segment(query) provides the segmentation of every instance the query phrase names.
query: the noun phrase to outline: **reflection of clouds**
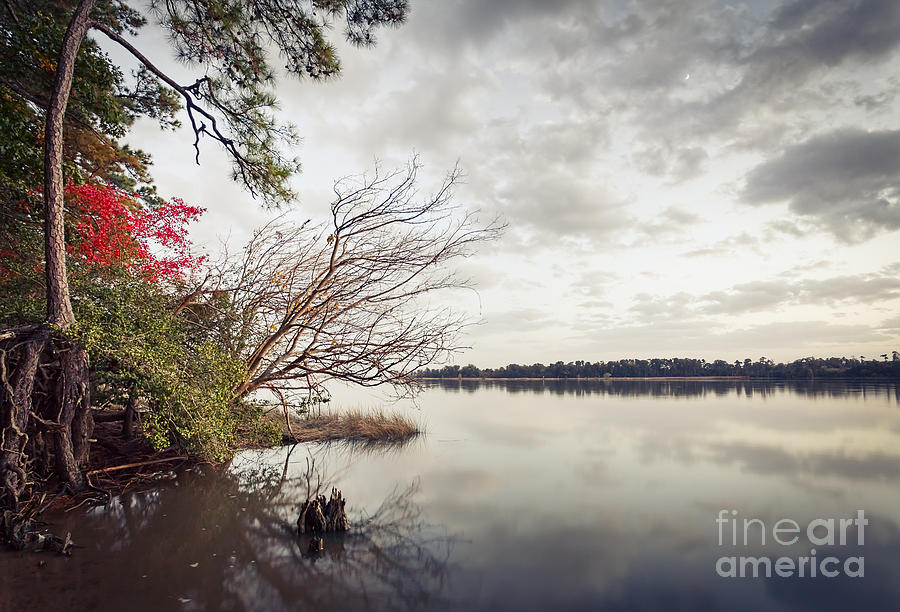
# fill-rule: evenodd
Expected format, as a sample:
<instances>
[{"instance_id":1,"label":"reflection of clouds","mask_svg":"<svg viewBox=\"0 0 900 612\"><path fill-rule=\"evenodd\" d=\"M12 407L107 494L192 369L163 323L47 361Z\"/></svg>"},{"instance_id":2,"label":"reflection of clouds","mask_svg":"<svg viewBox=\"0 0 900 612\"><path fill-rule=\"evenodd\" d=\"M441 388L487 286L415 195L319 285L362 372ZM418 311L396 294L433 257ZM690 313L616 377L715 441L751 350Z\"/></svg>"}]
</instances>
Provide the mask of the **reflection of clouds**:
<instances>
[{"instance_id":1,"label":"reflection of clouds","mask_svg":"<svg viewBox=\"0 0 900 612\"><path fill-rule=\"evenodd\" d=\"M676 461L686 464L692 463L697 459L693 441L680 437L673 437L669 435L644 435L637 441L637 453L642 463L647 464L663 461Z\"/></svg>"},{"instance_id":2,"label":"reflection of clouds","mask_svg":"<svg viewBox=\"0 0 900 612\"><path fill-rule=\"evenodd\" d=\"M612 473L623 479L640 465L640 472L650 471L645 481L655 490L664 479L655 474L685 470L725 472L735 470L789 481L812 494L833 497L841 492L834 485L816 490L810 476L825 476L862 483L900 478L900 459L890 449L900 447L900 417L884 408L896 403L896 386L842 382L826 383L772 383L745 381L710 383L691 381L626 382L574 381L452 381L428 385L482 389L471 397L483 401L457 417L467 424L466 435L479 448L471 461L517 460L526 449L546 458L546 462L526 460L535 474L552 478L559 461L574 466L574 477L591 486L618 486L617 479L604 479L603 473L590 466L593 451ZM622 452L634 458L632 463L623 464ZM666 401L646 401L658 395Z\"/></svg>"},{"instance_id":3,"label":"reflection of clouds","mask_svg":"<svg viewBox=\"0 0 900 612\"><path fill-rule=\"evenodd\" d=\"M436 474L429 478L428 486L442 490L455 489L461 497L469 494L489 492L496 490L501 482L499 475L480 469L455 469L451 468Z\"/></svg>"},{"instance_id":4,"label":"reflection of clouds","mask_svg":"<svg viewBox=\"0 0 900 612\"><path fill-rule=\"evenodd\" d=\"M600 594L610 589L627 574L639 544L619 517L610 516L584 517L575 526L568 520L561 522L549 519L543 525L500 517L483 526L478 533L489 540L479 542L471 533L466 535L479 549L457 587L466 592L478 592L477 599L470 609L487 610L495 609L516 610L540 609L540 602L550 602L562 609L576 609L600 598ZM479 580L486 575L490 580Z\"/></svg>"},{"instance_id":5,"label":"reflection of clouds","mask_svg":"<svg viewBox=\"0 0 900 612\"><path fill-rule=\"evenodd\" d=\"M877 452L861 456L852 456L841 450L800 453L793 453L783 448L774 445L731 442L727 444L713 444L708 447L714 460L738 463L745 470L763 474L803 474L821 477L840 477L856 479L894 479L900 477L900 455L893 455Z\"/></svg>"},{"instance_id":6,"label":"reflection of clouds","mask_svg":"<svg viewBox=\"0 0 900 612\"><path fill-rule=\"evenodd\" d=\"M769 580L724 580L715 575L714 560L726 552L715 545L713 532L692 533L684 524L658 517L649 521L630 521L622 515L582 516L576 525L563 524L544 529L503 519L486 525L485 534L491 542L467 541L460 550L467 553L477 546L480 552L457 578L453 587L472 596L465 606L467 610L593 610L850 610L889 610L900 593L900 568L894 561L900 553L900 539L894 526L875 516L871 521L880 528L871 530L864 552L866 556L866 580L837 579ZM746 554L780 555L788 551L771 547L764 552L747 550ZM829 554L828 548L820 548L819 556ZM848 551L835 551L835 555L848 556ZM861 589L870 591L862 597Z\"/></svg>"},{"instance_id":7,"label":"reflection of clouds","mask_svg":"<svg viewBox=\"0 0 900 612\"><path fill-rule=\"evenodd\" d=\"M471 432L472 436L494 445L504 445L519 449L526 447L533 449L540 447L543 441L547 436L547 432L537 425L526 427L521 426L512 428L503 423L497 422L490 422L482 423L475 421Z\"/></svg>"},{"instance_id":8,"label":"reflection of clouds","mask_svg":"<svg viewBox=\"0 0 900 612\"><path fill-rule=\"evenodd\" d=\"M577 468L578 475L585 485L592 486L615 483L620 481L620 477L611 472L609 467L605 462L593 460L579 464Z\"/></svg>"}]
</instances>

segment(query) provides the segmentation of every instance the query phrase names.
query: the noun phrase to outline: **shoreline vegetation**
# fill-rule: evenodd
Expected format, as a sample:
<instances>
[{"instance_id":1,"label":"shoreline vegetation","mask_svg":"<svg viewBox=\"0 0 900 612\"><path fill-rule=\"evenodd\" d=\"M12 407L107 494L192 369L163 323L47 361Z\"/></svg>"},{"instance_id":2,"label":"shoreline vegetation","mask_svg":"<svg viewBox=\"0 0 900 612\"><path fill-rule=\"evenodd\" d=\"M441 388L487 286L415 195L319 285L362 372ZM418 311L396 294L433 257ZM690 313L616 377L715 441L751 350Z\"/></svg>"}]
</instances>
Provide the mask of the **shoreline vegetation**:
<instances>
[{"instance_id":1,"label":"shoreline vegetation","mask_svg":"<svg viewBox=\"0 0 900 612\"><path fill-rule=\"evenodd\" d=\"M195 455L188 454L176 447L156 450L144 434L138 421L129 436L122 436L122 422L125 410L96 411L95 441L90 462L85 471L88 488L78 495L45 499L41 512L49 509L66 510L85 503L103 503L126 490L156 485L163 481L174 478L176 472L201 465L210 465L217 469L227 466L229 462L211 462ZM283 432L280 440L274 444L262 443L249 435L239 450L262 449L301 443L310 444L340 442L375 447L402 447L424 433L423 427L410 418L398 413L391 413L378 409L369 411L353 409L343 412L327 412L303 415L292 415L289 427L282 417L271 413L269 423Z\"/></svg>"}]
</instances>

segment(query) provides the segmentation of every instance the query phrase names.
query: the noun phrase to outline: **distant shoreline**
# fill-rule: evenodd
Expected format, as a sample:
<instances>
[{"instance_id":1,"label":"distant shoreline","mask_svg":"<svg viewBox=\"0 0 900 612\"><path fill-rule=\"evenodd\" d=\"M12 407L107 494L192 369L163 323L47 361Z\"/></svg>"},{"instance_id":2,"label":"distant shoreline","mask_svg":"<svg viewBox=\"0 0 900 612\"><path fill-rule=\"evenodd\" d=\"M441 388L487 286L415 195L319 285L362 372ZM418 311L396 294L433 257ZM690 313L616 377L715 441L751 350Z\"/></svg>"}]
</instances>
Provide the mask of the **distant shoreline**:
<instances>
[{"instance_id":1,"label":"distant shoreline","mask_svg":"<svg viewBox=\"0 0 900 612\"><path fill-rule=\"evenodd\" d=\"M893 382L900 381L900 377L894 376L827 376L805 377L727 376L652 376L648 377L419 377L414 380L421 381L505 381L549 381L554 382L565 381L588 382L601 381L692 381L705 382L728 381L760 381L764 382L809 381L817 382L838 381L870 381Z\"/></svg>"},{"instance_id":2,"label":"distant shoreline","mask_svg":"<svg viewBox=\"0 0 900 612\"><path fill-rule=\"evenodd\" d=\"M750 376L657 376L655 377L420 377L415 380L428 381L454 381L458 380L477 381L608 381L721 381L750 380Z\"/></svg>"}]
</instances>

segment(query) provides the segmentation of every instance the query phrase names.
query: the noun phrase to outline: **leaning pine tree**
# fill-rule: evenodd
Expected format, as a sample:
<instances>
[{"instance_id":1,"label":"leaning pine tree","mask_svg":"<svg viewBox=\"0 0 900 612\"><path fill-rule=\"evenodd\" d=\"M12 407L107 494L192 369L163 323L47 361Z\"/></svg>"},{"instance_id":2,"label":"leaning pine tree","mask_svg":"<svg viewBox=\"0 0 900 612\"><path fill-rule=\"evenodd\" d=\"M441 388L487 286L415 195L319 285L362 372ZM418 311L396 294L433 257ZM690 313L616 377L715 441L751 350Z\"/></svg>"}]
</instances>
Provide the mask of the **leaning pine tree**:
<instances>
[{"instance_id":1,"label":"leaning pine tree","mask_svg":"<svg viewBox=\"0 0 900 612\"><path fill-rule=\"evenodd\" d=\"M87 157L107 160L116 155L118 167L141 167L141 157L115 141L124 131L122 118L144 114L167 122L179 100L185 110L198 160L202 137L217 141L231 157L233 177L269 205L277 206L294 198L287 181L299 168L298 161L283 154L281 148L295 137L292 126L279 124L272 113L276 100L272 90L277 75L266 50L276 48L287 74L322 79L339 73L339 61L325 34L337 22L344 21L346 38L356 45L373 45L376 27L402 23L408 11L406 0L172 0L151 3L151 14L168 33L176 53L184 63L203 72L193 83L179 84L130 41L146 21L122 0L83 0L76 2L6 0L2 9L4 67L0 72L1 101L22 111L22 116L43 112L43 225L46 314L45 324L9 327L0 331L0 508L7 531L41 504L41 484L53 475L72 492L82 490L92 428L87 353L70 332L75 322L66 269L65 183L70 166ZM86 34L93 29L129 52L139 62L138 84L128 96L112 97L100 111L88 104L97 96L85 95L70 129L67 107L79 73L110 61ZM64 35L51 43L59 50L35 49L38 65L51 68L52 84L36 84L28 74L15 74L16 67L27 65L12 56L37 40L38 25L64 24ZM94 138L91 150L65 155L85 141L69 138L79 131L86 138ZM123 105L121 113L108 111L115 104ZM101 111L114 116L95 120Z\"/></svg>"}]
</instances>

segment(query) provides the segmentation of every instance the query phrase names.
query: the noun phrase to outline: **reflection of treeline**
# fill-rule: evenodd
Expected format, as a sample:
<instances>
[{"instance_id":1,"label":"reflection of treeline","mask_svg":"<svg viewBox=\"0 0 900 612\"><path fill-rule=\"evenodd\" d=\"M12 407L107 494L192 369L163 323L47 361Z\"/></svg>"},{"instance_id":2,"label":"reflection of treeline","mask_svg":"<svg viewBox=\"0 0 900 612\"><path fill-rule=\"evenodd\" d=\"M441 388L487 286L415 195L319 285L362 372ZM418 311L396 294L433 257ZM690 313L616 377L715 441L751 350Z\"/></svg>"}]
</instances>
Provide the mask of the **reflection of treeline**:
<instances>
[{"instance_id":1,"label":"reflection of treeline","mask_svg":"<svg viewBox=\"0 0 900 612\"><path fill-rule=\"evenodd\" d=\"M900 353L893 351L891 355L885 354L876 359L838 357L824 358L807 357L788 363L777 363L763 356L755 362L750 359L738 360L730 363L723 360L707 361L703 359L678 358L628 359L604 362L577 361L565 363L561 361L548 365L538 363L531 365L510 364L504 367L482 369L470 364L465 366L450 365L439 368L419 370L419 376L425 378L560 378L648 377L740 376L758 378L785 379L834 378L891 378L900 377Z\"/></svg>"},{"instance_id":2,"label":"reflection of treeline","mask_svg":"<svg viewBox=\"0 0 900 612\"><path fill-rule=\"evenodd\" d=\"M763 380L660 380L572 379L565 380L549 379L474 379L468 378L433 380L422 383L427 387L433 386L452 392L472 393L486 389L497 389L509 394L538 394L587 396L695 398L699 397L740 396L765 398L787 392L812 398L839 398L851 395L891 398L900 405L900 385L880 382L863 384L849 380L835 379L826 381L816 380L775 381Z\"/></svg>"}]
</instances>

